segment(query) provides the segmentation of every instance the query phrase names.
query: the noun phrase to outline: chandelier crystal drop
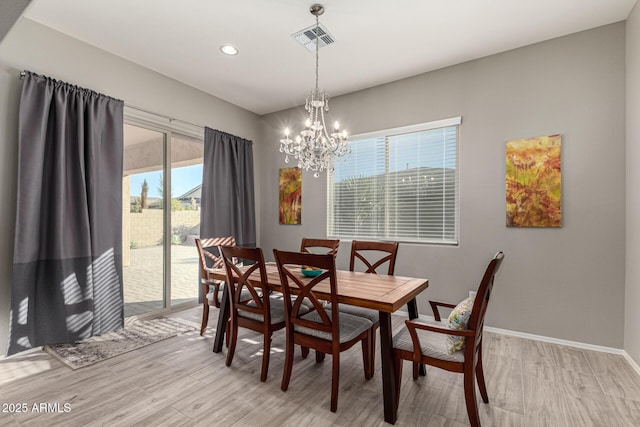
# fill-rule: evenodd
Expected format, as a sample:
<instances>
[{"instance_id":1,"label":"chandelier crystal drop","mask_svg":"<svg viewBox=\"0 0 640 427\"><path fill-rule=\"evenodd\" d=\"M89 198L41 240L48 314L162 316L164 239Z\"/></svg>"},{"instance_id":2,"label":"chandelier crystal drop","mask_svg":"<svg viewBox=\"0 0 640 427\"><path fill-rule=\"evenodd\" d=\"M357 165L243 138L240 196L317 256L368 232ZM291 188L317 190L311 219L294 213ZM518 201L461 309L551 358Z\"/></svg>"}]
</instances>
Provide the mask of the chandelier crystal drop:
<instances>
[{"instance_id":1,"label":"chandelier crystal drop","mask_svg":"<svg viewBox=\"0 0 640 427\"><path fill-rule=\"evenodd\" d=\"M328 170L333 171L333 157L339 158L352 151L345 130L340 131L339 122L335 121L331 134L326 126L324 113L329 111L329 97L325 90L320 90L318 84L319 44L319 15L324 14L324 7L319 4L315 4L310 7L310 12L316 17L315 38L316 50L315 87L306 97L305 108L307 115L304 129L292 140L289 128L284 129L284 138L280 140L280 152L285 153L285 162L288 163L290 156L297 160L299 168L309 171L314 171L314 177L319 177L319 173Z\"/></svg>"}]
</instances>

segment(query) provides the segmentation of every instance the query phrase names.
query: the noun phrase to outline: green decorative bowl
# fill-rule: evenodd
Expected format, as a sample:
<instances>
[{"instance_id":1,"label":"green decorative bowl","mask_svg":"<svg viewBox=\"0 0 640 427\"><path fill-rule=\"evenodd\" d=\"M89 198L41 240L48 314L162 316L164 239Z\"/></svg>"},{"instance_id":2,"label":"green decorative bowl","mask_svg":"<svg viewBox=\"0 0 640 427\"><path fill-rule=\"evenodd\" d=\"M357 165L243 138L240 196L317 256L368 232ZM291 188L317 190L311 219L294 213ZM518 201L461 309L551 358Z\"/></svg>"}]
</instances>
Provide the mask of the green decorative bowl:
<instances>
[{"instance_id":1,"label":"green decorative bowl","mask_svg":"<svg viewBox=\"0 0 640 427\"><path fill-rule=\"evenodd\" d=\"M306 277L315 277L319 275L324 271L322 270L311 270L301 269L302 274Z\"/></svg>"}]
</instances>

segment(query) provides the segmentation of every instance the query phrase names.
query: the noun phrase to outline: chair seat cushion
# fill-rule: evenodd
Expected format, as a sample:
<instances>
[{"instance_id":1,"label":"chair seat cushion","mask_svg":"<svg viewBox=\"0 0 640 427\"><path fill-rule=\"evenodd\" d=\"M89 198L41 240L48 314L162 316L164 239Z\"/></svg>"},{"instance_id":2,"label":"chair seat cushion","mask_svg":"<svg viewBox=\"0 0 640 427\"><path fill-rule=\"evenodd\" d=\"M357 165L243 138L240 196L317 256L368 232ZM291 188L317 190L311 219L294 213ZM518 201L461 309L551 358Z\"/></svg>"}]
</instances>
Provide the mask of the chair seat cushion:
<instances>
[{"instance_id":1,"label":"chair seat cushion","mask_svg":"<svg viewBox=\"0 0 640 427\"><path fill-rule=\"evenodd\" d=\"M303 306L306 306L307 308L312 309L314 308L313 304L308 298L304 298L301 302L302 307ZM294 302L295 301L297 297L296 296L292 296L292 302Z\"/></svg>"},{"instance_id":2,"label":"chair seat cushion","mask_svg":"<svg viewBox=\"0 0 640 427\"><path fill-rule=\"evenodd\" d=\"M283 322L286 320L286 315L282 297L272 296L270 298L270 324L275 324ZM238 310L238 316L258 321L263 322L263 315L261 314L246 311L242 310ZM304 307L301 307L301 312L304 313L308 311L308 308ZM257 305L253 301L246 305L255 307Z\"/></svg>"},{"instance_id":3,"label":"chair seat cushion","mask_svg":"<svg viewBox=\"0 0 640 427\"><path fill-rule=\"evenodd\" d=\"M372 327L373 323L369 320L364 318L343 313L339 313L339 320L340 332L339 336L340 344L351 340L355 338L363 332ZM332 340L332 334L328 332L320 331L302 326L298 325L294 325L294 330L297 332L330 341ZM320 323L322 322L319 314L317 311L313 311L300 318ZM332 315L330 310L325 311L330 318Z\"/></svg>"},{"instance_id":4,"label":"chair seat cushion","mask_svg":"<svg viewBox=\"0 0 640 427\"><path fill-rule=\"evenodd\" d=\"M340 312L365 318L369 320L374 323L379 323L379 312L376 310L360 307L343 304L340 304Z\"/></svg>"},{"instance_id":5,"label":"chair seat cushion","mask_svg":"<svg viewBox=\"0 0 640 427\"><path fill-rule=\"evenodd\" d=\"M310 311L314 309L313 304L306 298L302 301L300 311L303 314ZM283 303L284 299L284 295L281 293L274 292L271 296L272 299L278 299L282 301ZM292 296L291 301L292 305L294 304L296 300L296 296Z\"/></svg>"},{"instance_id":6,"label":"chair seat cushion","mask_svg":"<svg viewBox=\"0 0 640 427\"><path fill-rule=\"evenodd\" d=\"M210 306L211 305L215 305L214 302L214 296L215 294L213 290L210 290L206 295L207 300ZM247 290L245 289L241 292L242 300L246 300L251 298L251 293ZM223 295L223 293L225 282L222 282L222 286L219 291L218 294L218 300L217 302L220 306Z\"/></svg>"},{"instance_id":7,"label":"chair seat cushion","mask_svg":"<svg viewBox=\"0 0 640 427\"><path fill-rule=\"evenodd\" d=\"M417 330L421 348L422 355L437 359L455 362L464 362L464 351L449 352L449 344L448 339L449 335L435 332L421 330ZM405 327L393 337L393 347L399 349L413 352L413 343L408 329ZM446 328L446 324L434 321L420 321L435 326Z\"/></svg>"},{"instance_id":8,"label":"chair seat cushion","mask_svg":"<svg viewBox=\"0 0 640 427\"><path fill-rule=\"evenodd\" d=\"M214 291L210 291L206 294L206 298L209 304L210 305L214 305L214 298L215 296Z\"/></svg>"}]
</instances>

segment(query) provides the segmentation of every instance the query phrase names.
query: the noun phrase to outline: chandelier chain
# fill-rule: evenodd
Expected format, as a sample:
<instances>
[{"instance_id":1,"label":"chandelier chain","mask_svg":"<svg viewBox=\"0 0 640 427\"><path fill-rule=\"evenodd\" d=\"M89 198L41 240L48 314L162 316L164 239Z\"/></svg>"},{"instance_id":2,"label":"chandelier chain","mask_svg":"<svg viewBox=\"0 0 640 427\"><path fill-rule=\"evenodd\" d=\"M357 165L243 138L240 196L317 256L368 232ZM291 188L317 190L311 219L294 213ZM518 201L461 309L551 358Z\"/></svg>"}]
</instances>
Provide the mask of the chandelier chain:
<instances>
[{"instance_id":1,"label":"chandelier chain","mask_svg":"<svg viewBox=\"0 0 640 427\"><path fill-rule=\"evenodd\" d=\"M320 16L316 15L316 29L315 36L316 34L315 43L315 63L316 61L315 68L315 87L316 93L319 89L319 34L319 17Z\"/></svg>"}]
</instances>

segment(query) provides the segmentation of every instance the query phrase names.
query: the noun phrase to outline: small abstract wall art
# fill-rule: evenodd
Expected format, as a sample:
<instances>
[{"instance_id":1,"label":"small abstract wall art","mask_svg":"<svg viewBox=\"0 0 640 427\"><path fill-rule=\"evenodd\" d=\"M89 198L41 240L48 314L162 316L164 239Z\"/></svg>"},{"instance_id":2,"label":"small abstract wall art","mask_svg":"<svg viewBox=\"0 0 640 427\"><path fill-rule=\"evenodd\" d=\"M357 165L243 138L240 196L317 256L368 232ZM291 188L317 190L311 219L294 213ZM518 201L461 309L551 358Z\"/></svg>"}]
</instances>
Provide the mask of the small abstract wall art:
<instances>
[{"instance_id":1,"label":"small abstract wall art","mask_svg":"<svg viewBox=\"0 0 640 427\"><path fill-rule=\"evenodd\" d=\"M561 184L561 134L508 141L506 145L506 223L507 227L562 227Z\"/></svg>"},{"instance_id":2,"label":"small abstract wall art","mask_svg":"<svg viewBox=\"0 0 640 427\"><path fill-rule=\"evenodd\" d=\"M279 171L279 224L292 224L297 225L301 224L301 210L302 174L300 168L295 167L291 168L281 168Z\"/></svg>"}]
</instances>

